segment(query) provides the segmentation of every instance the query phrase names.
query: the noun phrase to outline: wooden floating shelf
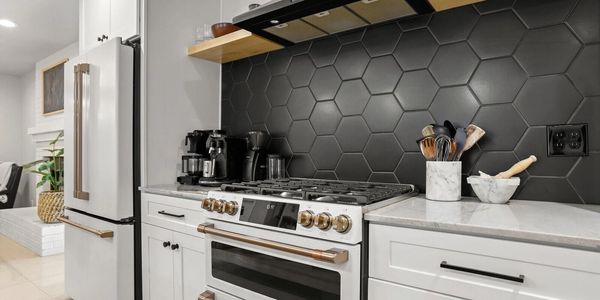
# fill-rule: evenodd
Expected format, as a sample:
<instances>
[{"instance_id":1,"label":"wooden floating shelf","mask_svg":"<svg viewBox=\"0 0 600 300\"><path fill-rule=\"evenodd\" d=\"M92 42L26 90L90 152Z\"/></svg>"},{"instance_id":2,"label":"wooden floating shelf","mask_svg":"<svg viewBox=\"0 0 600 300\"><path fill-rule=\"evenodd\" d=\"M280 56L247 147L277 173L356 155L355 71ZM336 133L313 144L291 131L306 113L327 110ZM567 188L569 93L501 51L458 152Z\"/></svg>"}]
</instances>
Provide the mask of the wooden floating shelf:
<instances>
[{"instance_id":1,"label":"wooden floating shelf","mask_svg":"<svg viewBox=\"0 0 600 300\"><path fill-rule=\"evenodd\" d=\"M245 30L242 29L223 36L209 40L201 42L188 48L187 51L188 56L192 56L198 58L220 63L225 63L252 56L276 50L283 48L283 46Z\"/></svg>"}]
</instances>

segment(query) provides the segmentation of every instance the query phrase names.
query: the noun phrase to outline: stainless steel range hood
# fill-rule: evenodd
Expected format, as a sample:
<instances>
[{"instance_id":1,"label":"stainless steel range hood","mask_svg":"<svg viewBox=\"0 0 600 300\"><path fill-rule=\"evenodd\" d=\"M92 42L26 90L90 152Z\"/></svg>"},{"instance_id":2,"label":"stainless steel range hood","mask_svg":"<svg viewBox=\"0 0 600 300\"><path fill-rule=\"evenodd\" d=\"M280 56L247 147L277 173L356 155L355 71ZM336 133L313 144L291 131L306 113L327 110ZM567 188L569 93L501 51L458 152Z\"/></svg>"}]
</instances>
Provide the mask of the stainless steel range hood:
<instances>
[{"instance_id":1,"label":"stainless steel range hood","mask_svg":"<svg viewBox=\"0 0 600 300\"><path fill-rule=\"evenodd\" d=\"M416 14L429 13L435 11L427 0L284 0L275 0L267 3L255 9L233 18L235 25L284 45L289 45L331 34Z\"/></svg>"}]
</instances>

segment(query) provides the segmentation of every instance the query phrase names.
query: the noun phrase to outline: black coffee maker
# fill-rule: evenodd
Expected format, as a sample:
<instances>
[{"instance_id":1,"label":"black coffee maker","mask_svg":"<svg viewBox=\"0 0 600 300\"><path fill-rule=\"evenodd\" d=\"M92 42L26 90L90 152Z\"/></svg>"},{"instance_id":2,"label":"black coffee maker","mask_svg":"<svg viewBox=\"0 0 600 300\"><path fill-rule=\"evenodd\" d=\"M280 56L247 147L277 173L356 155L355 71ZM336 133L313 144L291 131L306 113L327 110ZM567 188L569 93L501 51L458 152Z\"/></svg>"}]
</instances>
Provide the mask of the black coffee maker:
<instances>
[{"instance_id":1,"label":"black coffee maker","mask_svg":"<svg viewBox=\"0 0 600 300\"><path fill-rule=\"evenodd\" d=\"M193 185L197 185L202 177L202 170L204 162L208 158L207 144L207 140L212 130L195 130L188 133L185 138L185 145L188 146L187 154L182 156L182 161L181 172L183 175L178 177L177 181L182 184Z\"/></svg>"},{"instance_id":2,"label":"black coffee maker","mask_svg":"<svg viewBox=\"0 0 600 300\"><path fill-rule=\"evenodd\" d=\"M242 167L246 146L246 142L244 139L227 136L223 130L213 130L207 140L208 152L207 160L204 165L203 176L199 183L202 185L217 186L223 183L239 182L242 178Z\"/></svg>"},{"instance_id":3,"label":"black coffee maker","mask_svg":"<svg viewBox=\"0 0 600 300\"><path fill-rule=\"evenodd\" d=\"M253 181L266 179L267 175L267 156L266 149L270 137L266 132L260 131L252 131L248 133L248 141L247 150L243 166L243 181Z\"/></svg>"}]
</instances>

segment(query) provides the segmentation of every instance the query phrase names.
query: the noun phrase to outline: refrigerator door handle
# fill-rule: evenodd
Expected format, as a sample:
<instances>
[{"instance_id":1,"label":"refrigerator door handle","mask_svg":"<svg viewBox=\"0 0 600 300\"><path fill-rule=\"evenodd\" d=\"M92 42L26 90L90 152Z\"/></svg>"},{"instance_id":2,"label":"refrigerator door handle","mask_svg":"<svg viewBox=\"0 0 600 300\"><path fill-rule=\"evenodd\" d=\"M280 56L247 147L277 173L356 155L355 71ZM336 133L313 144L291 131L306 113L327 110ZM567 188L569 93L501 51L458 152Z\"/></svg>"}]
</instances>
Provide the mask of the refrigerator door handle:
<instances>
[{"instance_id":1,"label":"refrigerator door handle","mask_svg":"<svg viewBox=\"0 0 600 300\"><path fill-rule=\"evenodd\" d=\"M81 63L74 66L75 83L74 86L75 91L74 96L74 106L75 110L74 117L74 150L74 198L82 200L89 200L89 193L84 191L83 190L83 147L82 143L83 137L83 74L89 74L89 64L85 63Z\"/></svg>"},{"instance_id":2,"label":"refrigerator door handle","mask_svg":"<svg viewBox=\"0 0 600 300\"><path fill-rule=\"evenodd\" d=\"M96 235L101 238L111 238L114 236L114 232L109 230L98 230L75 222L70 220L67 216L61 216L57 218L58 220L64 223L83 230L91 233Z\"/></svg>"}]
</instances>

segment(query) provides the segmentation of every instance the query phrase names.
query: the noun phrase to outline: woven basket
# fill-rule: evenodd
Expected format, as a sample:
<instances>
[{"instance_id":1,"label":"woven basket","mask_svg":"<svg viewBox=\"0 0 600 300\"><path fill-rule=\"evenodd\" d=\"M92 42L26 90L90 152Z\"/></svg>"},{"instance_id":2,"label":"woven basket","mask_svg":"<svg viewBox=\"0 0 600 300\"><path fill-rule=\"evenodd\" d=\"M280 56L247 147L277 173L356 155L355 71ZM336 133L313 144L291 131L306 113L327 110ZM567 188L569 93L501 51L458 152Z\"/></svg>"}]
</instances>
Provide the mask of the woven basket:
<instances>
[{"instance_id":1,"label":"woven basket","mask_svg":"<svg viewBox=\"0 0 600 300\"><path fill-rule=\"evenodd\" d=\"M47 191L45 192L41 192L39 196L39 200L37 208L37 212L38 216L42 222L47 223L57 223L57 217L63 215L64 207L64 192L51 192Z\"/></svg>"}]
</instances>

